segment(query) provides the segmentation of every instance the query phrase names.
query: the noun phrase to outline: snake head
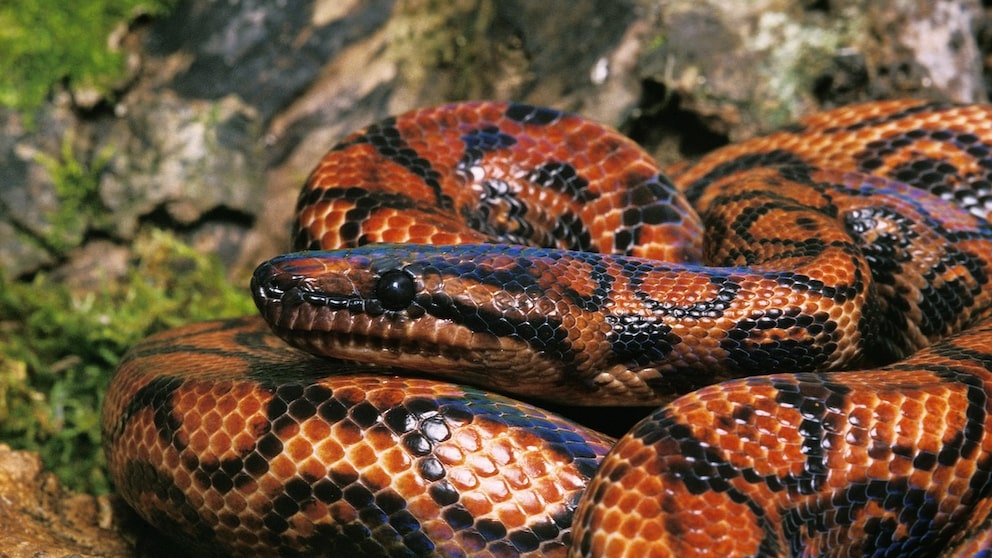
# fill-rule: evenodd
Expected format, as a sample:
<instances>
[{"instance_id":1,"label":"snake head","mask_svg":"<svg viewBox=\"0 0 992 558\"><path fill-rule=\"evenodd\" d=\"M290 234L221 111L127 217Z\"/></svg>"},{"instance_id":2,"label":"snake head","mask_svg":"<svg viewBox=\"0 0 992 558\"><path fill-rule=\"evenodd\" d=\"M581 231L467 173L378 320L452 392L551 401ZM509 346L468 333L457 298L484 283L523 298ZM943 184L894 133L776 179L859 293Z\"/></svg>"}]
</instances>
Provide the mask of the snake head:
<instances>
[{"instance_id":1,"label":"snake head","mask_svg":"<svg viewBox=\"0 0 992 558\"><path fill-rule=\"evenodd\" d=\"M506 245L473 245L441 246L377 244L348 250L301 252L280 256L258 266L251 282L256 304L276 334L293 345L316 354L420 370L465 381L480 380L493 390L519 386L525 377L536 379L534 391L542 390L560 374L560 365L578 354L568 333L578 328L562 326L565 321L574 320L575 308L566 291L579 285L573 263L562 269L561 252Z\"/></svg>"}]
</instances>

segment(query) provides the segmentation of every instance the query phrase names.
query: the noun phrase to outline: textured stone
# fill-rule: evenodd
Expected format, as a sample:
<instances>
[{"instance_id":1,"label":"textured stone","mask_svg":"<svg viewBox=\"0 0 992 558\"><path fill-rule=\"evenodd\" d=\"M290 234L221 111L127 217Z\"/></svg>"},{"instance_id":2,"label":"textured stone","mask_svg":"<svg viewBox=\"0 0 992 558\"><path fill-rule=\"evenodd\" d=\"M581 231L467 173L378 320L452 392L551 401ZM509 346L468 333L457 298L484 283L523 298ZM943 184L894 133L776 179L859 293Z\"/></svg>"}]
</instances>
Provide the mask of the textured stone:
<instances>
[{"instance_id":1,"label":"textured stone","mask_svg":"<svg viewBox=\"0 0 992 558\"><path fill-rule=\"evenodd\" d=\"M45 472L38 456L30 452L13 450L5 444L0 444L0 540L2 544L1 556L12 558L35 558L72 555L113 557L131 555L130 547L114 527L111 499L74 493L61 486L52 473Z\"/></svg>"}]
</instances>

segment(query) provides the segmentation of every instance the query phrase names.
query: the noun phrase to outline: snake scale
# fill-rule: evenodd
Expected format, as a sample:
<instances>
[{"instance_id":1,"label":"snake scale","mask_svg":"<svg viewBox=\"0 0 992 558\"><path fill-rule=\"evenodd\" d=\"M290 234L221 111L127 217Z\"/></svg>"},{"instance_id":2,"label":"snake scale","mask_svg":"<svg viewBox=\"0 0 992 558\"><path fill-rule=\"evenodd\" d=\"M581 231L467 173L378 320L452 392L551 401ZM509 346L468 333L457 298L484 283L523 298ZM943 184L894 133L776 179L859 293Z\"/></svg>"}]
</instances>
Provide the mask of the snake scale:
<instances>
[{"instance_id":1,"label":"snake scale","mask_svg":"<svg viewBox=\"0 0 992 558\"><path fill-rule=\"evenodd\" d=\"M154 526L201 555L369 556L990 556L992 545L992 226L992 108L889 100L816 113L784 131L726 147L664 173L646 153L616 131L558 110L511 103L474 102L417 110L376 123L343 139L318 163L298 200L295 250L258 266L251 284L262 316L197 324L151 336L124 357L105 399L103 433L110 471L121 495ZM539 400L596 405L661 405L617 442L563 418L486 390Z\"/></svg>"}]
</instances>

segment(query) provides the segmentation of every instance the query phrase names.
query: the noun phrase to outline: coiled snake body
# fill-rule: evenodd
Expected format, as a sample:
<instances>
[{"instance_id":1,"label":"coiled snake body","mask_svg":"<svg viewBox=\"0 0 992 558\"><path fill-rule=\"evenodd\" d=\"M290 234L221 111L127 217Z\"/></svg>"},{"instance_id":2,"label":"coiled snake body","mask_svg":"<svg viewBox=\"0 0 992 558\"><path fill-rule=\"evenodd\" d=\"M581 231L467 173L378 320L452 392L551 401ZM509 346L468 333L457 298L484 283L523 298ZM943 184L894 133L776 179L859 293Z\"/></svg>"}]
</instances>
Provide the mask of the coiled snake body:
<instances>
[{"instance_id":1,"label":"coiled snake body","mask_svg":"<svg viewBox=\"0 0 992 558\"><path fill-rule=\"evenodd\" d=\"M645 153L617 132L556 110L514 104L467 103L409 112L348 136L320 162L299 198L296 249L317 251L283 255L259 266L251 283L259 307L274 332L306 352L287 347L257 318L199 324L153 336L129 352L113 380L104 408L104 439L112 475L123 497L154 525L204 554L455 556L575 555L592 556L887 556L988 555L992 546L992 373L992 268L992 112L989 108L894 100L844 108L812 116L792 129L725 148L665 176ZM592 405L665 404L617 442L517 401L415 375L420 374L531 398Z\"/></svg>"}]
</instances>

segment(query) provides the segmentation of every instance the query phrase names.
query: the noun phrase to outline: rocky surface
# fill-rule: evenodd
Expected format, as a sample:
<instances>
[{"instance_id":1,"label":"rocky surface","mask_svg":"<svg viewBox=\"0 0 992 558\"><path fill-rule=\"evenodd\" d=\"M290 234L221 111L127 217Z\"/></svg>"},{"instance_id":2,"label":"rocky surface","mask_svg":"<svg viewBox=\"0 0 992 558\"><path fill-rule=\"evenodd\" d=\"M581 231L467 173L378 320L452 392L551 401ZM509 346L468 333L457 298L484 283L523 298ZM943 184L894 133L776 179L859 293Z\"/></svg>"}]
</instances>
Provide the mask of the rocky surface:
<instances>
[{"instance_id":1,"label":"rocky surface","mask_svg":"<svg viewBox=\"0 0 992 558\"><path fill-rule=\"evenodd\" d=\"M115 514L112 501L108 497L95 498L90 496L72 493L63 488L53 474L44 471L40 459L34 453L12 450L8 445L0 444L0 549L0 556L7 558L42 558L73 555L84 556L129 556L132 548L113 526Z\"/></svg>"},{"instance_id":2,"label":"rocky surface","mask_svg":"<svg viewBox=\"0 0 992 558\"><path fill-rule=\"evenodd\" d=\"M199 249L218 253L229 266L232 280L241 281L256 262L285 249L291 211L299 185L324 151L345 133L389 114L420 106L467 98L513 99L577 111L621 128L669 163L786 123L807 112L849 102L904 95L978 102L987 99L990 36L987 11L977 1L869 0L720 2L707 0L544 2L475 0L431 1L289 0L285 2L185 0L169 18L135 21L119 44L128 51L132 74L114 99L87 99L84 92L58 91L29 127L21 115L0 111L0 262L9 277L29 278L39 270L114 278L125 273L129 245L145 227L172 228ZM18 537L0 555L128 555L131 544L105 536L114 505L58 489L30 455L0 448L0 537ZM95 180L88 211L73 211L59 191L52 163L68 156Z\"/></svg>"}]
</instances>

